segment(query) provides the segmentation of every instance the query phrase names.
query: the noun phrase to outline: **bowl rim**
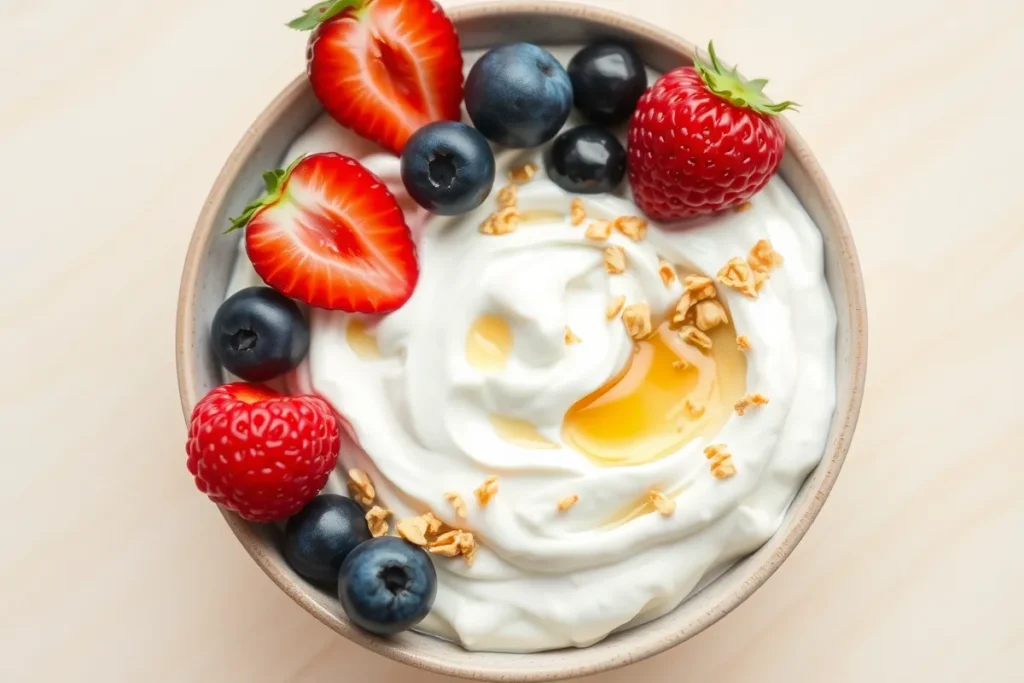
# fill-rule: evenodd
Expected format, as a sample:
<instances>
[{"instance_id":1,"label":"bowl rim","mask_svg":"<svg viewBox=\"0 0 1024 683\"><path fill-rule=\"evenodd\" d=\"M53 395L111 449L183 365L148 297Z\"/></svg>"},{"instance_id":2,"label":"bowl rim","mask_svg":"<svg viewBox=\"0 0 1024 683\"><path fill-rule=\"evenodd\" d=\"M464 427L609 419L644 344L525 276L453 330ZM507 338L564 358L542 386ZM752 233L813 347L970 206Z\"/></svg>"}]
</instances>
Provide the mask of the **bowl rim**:
<instances>
[{"instance_id":1,"label":"bowl rim","mask_svg":"<svg viewBox=\"0 0 1024 683\"><path fill-rule=\"evenodd\" d=\"M508 668L452 662L437 656L411 652L401 644L369 635L341 620L318 604L305 587L281 570L279 560L266 552L264 538L248 523L235 514L221 508L224 519L246 551L275 584L315 618L353 642L391 659L437 673L479 680L549 681L604 672L656 655L698 634L733 610L763 584L796 547L820 511L839 474L849 448L863 398L867 358L867 314L863 279L850 229L834 191L808 145L788 121L782 118L787 137L787 154L794 154L814 185L834 228L832 234L845 261L842 265L851 326L849 369L851 386L846 406L837 403L836 410L842 417L831 454L827 450L817 468L827 468L821 481L785 534L776 533L764 544L775 549L719 602L670 637L651 637L645 642L629 644L628 649L589 647L596 655L588 661L554 658L541 668L525 666L511 677ZM224 164L204 202L188 247L180 283L176 317L175 354L180 403L186 426L199 395L195 380L196 358L189 341L194 338L194 317L192 313L205 248L215 231L214 222L226 194L248 160L253 156L265 131L309 87L305 74L299 75L281 91L250 125ZM613 11L582 4L552 0L504 0L500 2L477 2L444 9L454 23L505 15L545 15L584 19L636 35L660 48L694 57L695 46L665 29ZM527 653L515 656L532 658L551 653ZM629 630L638 631L659 620Z\"/></svg>"}]
</instances>

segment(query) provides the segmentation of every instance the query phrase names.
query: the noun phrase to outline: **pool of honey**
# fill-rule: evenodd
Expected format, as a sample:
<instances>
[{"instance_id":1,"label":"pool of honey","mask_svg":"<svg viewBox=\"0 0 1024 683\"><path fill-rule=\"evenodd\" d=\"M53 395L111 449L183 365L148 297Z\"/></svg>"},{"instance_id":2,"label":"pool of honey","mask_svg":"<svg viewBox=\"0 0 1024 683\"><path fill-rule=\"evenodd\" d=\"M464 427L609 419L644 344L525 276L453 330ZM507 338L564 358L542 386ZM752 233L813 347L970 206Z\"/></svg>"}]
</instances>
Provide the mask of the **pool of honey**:
<instances>
[{"instance_id":1,"label":"pool of honey","mask_svg":"<svg viewBox=\"0 0 1024 683\"><path fill-rule=\"evenodd\" d=\"M715 433L731 415L734 403L745 393L746 359L735 343L735 330L731 324L720 326L708 334L714 344L707 352L684 342L667 324L661 324L651 337L636 343L635 352L621 373L573 405L565 414L562 430L563 441L595 463L604 466L636 465L656 460L677 450L694 438Z\"/></svg>"}]
</instances>

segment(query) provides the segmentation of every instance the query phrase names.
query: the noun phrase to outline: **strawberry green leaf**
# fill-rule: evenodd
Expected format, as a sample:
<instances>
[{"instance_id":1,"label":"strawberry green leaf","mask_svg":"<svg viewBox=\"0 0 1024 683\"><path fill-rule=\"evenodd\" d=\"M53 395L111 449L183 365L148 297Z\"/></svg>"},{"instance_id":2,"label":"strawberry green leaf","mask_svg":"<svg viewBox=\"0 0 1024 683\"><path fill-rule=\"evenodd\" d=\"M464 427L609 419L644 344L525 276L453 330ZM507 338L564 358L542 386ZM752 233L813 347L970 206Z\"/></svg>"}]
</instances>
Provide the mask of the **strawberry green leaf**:
<instances>
[{"instance_id":1,"label":"strawberry green leaf","mask_svg":"<svg viewBox=\"0 0 1024 683\"><path fill-rule=\"evenodd\" d=\"M240 215L234 218L230 218L230 226L225 233L246 227L249 223L262 208L274 204L281 199L287 179L295 168L305 157L300 156L285 169L278 169L265 172L262 176L265 186L265 193L247 204Z\"/></svg>"},{"instance_id":2,"label":"strawberry green leaf","mask_svg":"<svg viewBox=\"0 0 1024 683\"><path fill-rule=\"evenodd\" d=\"M361 8L365 0L326 0L304 10L303 15L291 21L286 25L293 29L303 31L313 30L322 23L327 21L340 14L344 11L351 8Z\"/></svg>"},{"instance_id":3,"label":"strawberry green leaf","mask_svg":"<svg viewBox=\"0 0 1024 683\"><path fill-rule=\"evenodd\" d=\"M699 55L695 55L694 66L708 90L737 107L749 109L764 115L772 116L791 109L795 109L800 105L791 101L772 103L762 91L768 82L764 79L745 80L738 72L737 68L727 69L719 60L712 41L708 45L709 64L702 61Z\"/></svg>"}]
</instances>

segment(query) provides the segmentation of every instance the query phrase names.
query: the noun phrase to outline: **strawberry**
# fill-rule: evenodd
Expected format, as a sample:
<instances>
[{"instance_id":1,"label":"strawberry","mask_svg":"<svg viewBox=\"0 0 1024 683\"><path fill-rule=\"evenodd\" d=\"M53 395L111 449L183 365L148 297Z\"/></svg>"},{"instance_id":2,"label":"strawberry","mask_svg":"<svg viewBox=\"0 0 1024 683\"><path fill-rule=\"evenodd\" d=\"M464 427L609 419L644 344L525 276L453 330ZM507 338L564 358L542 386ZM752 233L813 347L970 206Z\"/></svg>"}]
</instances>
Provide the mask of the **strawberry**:
<instances>
[{"instance_id":1,"label":"strawberry","mask_svg":"<svg viewBox=\"0 0 1024 683\"><path fill-rule=\"evenodd\" d=\"M762 188L779 167L785 145L785 133L776 115L797 105L789 101L773 104L761 92L767 80L746 81L733 69L728 71L718 60L713 44L709 44L710 65L695 57L695 66L677 68L664 74L641 97L630 124L628 136L628 166L630 183L636 204L651 218L662 221L672 221L738 206Z\"/></svg>"},{"instance_id":2,"label":"strawberry","mask_svg":"<svg viewBox=\"0 0 1024 683\"><path fill-rule=\"evenodd\" d=\"M231 230L245 226L246 251L257 273L270 287L315 307L365 313L387 313L400 307L410 298L418 278L415 247L399 204L381 180L355 160L335 153L321 153L300 158L287 169L264 173L267 193L248 205L241 216L232 220Z\"/></svg>"},{"instance_id":3,"label":"strawberry","mask_svg":"<svg viewBox=\"0 0 1024 683\"><path fill-rule=\"evenodd\" d=\"M266 522L285 518L297 512L322 489L335 465L340 447L339 425L332 410L323 399L315 396L286 396L257 385L235 383L219 387L208 393L193 409L186 448L188 469L194 477L197 488L215 502L251 521Z\"/></svg>"},{"instance_id":4,"label":"strawberry","mask_svg":"<svg viewBox=\"0 0 1024 683\"><path fill-rule=\"evenodd\" d=\"M328 0L306 10L303 16L289 23L292 28L312 31L307 52L307 72L313 91L328 113L340 123L396 154L400 153L410 135L424 125L439 120L459 120L463 90L462 53L454 26L438 5L431 0Z\"/></svg>"}]
</instances>

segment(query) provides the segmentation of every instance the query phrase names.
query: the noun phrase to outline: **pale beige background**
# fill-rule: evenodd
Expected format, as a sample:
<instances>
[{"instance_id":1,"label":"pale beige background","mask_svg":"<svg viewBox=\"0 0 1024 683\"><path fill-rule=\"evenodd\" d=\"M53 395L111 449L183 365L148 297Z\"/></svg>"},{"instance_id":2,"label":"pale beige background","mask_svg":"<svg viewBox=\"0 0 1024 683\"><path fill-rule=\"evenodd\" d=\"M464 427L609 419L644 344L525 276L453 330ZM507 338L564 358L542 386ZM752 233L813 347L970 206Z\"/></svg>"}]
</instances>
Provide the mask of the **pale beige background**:
<instances>
[{"instance_id":1,"label":"pale beige background","mask_svg":"<svg viewBox=\"0 0 1024 683\"><path fill-rule=\"evenodd\" d=\"M235 542L216 510L194 491L184 466L184 434L173 369L173 318L180 267L195 217L220 166L251 119L303 66L304 37L282 27L300 3L277 0L88 0L0 0L0 360L3 364L0 526L0 681L435 682L442 680L368 654L334 635L278 592ZM866 277L871 331L868 391L853 449L831 498L803 543L767 585L719 625L666 654L593 682L1002 682L1024 680L1024 435L1021 352L1024 341L1024 194L1021 189L1024 148L1024 6L1008 0L679 0L603 0L599 4L657 22L701 43L714 36L721 53L753 76L773 76L770 92L805 104L794 120L830 175L854 229Z\"/></svg>"}]
</instances>

